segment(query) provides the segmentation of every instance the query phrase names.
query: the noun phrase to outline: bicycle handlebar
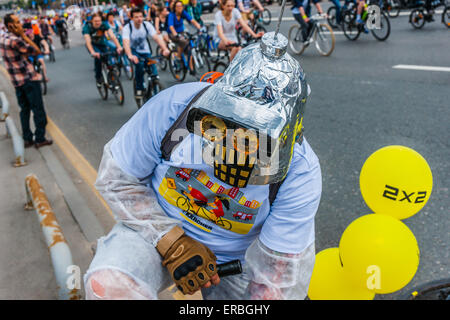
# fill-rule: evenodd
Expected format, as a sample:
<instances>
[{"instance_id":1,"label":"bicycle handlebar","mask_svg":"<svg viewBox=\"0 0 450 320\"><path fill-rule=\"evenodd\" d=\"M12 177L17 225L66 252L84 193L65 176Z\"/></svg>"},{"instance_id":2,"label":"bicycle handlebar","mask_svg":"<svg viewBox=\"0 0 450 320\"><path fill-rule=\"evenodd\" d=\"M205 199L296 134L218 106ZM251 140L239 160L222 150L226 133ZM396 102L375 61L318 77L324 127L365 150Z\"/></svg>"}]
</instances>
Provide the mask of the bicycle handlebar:
<instances>
[{"instance_id":1,"label":"bicycle handlebar","mask_svg":"<svg viewBox=\"0 0 450 320\"><path fill-rule=\"evenodd\" d=\"M315 14L310 17L309 18L309 19L316 20L322 20L327 19L327 14L325 13L321 14Z\"/></svg>"},{"instance_id":2,"label":"bicycle handlebar","mask_svg":"<svg viewBox=\"0 0 450 320\"><path fill-rule=\"evenodd\" d=\"M242 273L242 266L240 260L234 260L229 262L217 265L217 269L219 277L223 277Z\"/></svg>"}]
</instances>

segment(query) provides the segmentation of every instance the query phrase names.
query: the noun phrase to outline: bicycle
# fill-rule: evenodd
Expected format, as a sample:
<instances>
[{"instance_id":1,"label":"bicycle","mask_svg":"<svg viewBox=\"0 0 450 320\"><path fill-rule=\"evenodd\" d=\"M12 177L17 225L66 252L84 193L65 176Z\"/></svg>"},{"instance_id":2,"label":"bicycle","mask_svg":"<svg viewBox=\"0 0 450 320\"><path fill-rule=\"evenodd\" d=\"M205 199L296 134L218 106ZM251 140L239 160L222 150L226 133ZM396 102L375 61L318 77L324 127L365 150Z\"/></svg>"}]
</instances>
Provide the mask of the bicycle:
<instances>
[{"instance_id":1,"label":"bicycle","mask_svg":"<svg viewBox=\"0 0 450 320\"><path fill-rule=\"evenodd\" d=\"M325 16L317 14L310 17L311 24L310 31L308 37L304 42L302 32L302 26L298 23L293 25L289 30L288 36L289 44L290 49L296 54L301 55L307 47L308 47L310 43L314 42L317 50L321 55L325 56L329 56L333 52L335 45L335 37L332 28L328 24L324 23L318 23L319 20L325 19Z\"/></svg>"},{"instance_id":2,"label":"bicycle","mask_svg":"<svg viewBox=\"0 0 450 320\"><path fill-rule=\"evenodd\" d=\"M353 41L357 40L361 33L365 31L367 21L369 14L367 11L367 4L364 13L363 11L362 17L363 23L361 24L357 23L356 18L356 8L350 11L348 11L344 14L343 23L343 29L345 37L350 40ZM374 28L370 29L371 33L377 40L382 41L386 40L390 34L390 23L388 17L384 11L380 10L380 28Z\"/></svg>"},{"instance_id":3,"label":"bicycle","mask_svg":"<svg viewBox=\"0 0 450 320\"><path fill-rule=\"evenodd\" d=\"M101 86L97 86L100 95L103 100L107 100L108 96L108 91L111 91L119 105L123 105L124 101L124 93L122 85L119 78L118 63L118 58L116 53L112 52L105 53L100 53L100 58L102 61L102 75L103 81Z\"/></svg>"},{"instance_id":4,"label":"bicycle","mask_svg":"<svg viewBox=\"0 0 450 320\"><path fill-rule=\"evenodd\" d=\"M214 223L215 224L227 230L231 230L232 224L227 220L221 218L223 217L218 217L214 218L211 216L215 216L203 207L204 203L194 204L197 208L196 210L187 197L179 197L176 202L177 207L184 211L184 212L193 214L201 218L203 218Z\"/></svg>"},{"instance_id":5,"label":"bicycle","mask_svg":"<svg viewBox=\"0 0 450 320\"><path fill-rule=\"evenodd\" d=\"M198 50L205 53L207 57L211 58L211 52L215 50L214 41L213 43L213 38L209 33L210 28L214 28L216 26L213 24L205 24L204 28L207 30L199 35L198 48Z\"/></svg>"},{"instance_id":6,"label":"bicycle","mask_svg":"<svg viewBox=\"0 0 450 320\"><path fill-rule=\"evenodd\" d=\"M134 76L133 87L135 98L138 108L141 108L143 104L147 101L153 96L159 93L163 88L156 73L155 75L151 66L157 64L159 59L165 59L165 57L161 55L162 56L154 56L147 58L143 58L139 57L139 62L144 63L144 93L142 97L136 97L137 90L136 87L136 78Z\"/></svg>"},{"instance_id":7,"label":"bicycle","mask_svg":"<svg viewBox=\"0 0 450 320\"><path fill-rule=\"evenodd\" d=\"M122 68L128 80L132 80L134 76L134 71L131 63L128 58L124 52L122 52L122 53L118 58L118 68L119 76L121 76L122 72Z\"/></svg>"},{"instance_id":8,"label":"bicycle","mask_svg":"<svg viewBox=\"0 0 450 320\"><path fill-rule=\"evenodd\" d=\"M229 51L227 50L218 50L217 56L215 59L215 63L213 69L213 71L224 73L230 62L230 58ZM253 39L241 46L241 45L237 43L232 43L234 44L227 45L227 48L238 47L240 46L244 48L245 47L260 40L260 38L256 38L258 39ZM224 58L227 62L222 61ZM223 52L223 55L220 54Z\"/></svg>"},{"instance_id":9,"label":"bicycle","mask_svg":"<svg viewBox=\"0 0 450 320\"><path fill-rule=\"evenodd\" d=\"M252 37L251 35L245 32L243 32L242 25L241 27L238 23L236 26L236 35L238 40L238 44L244 47L246 43L251 42L253 38ZM247 22L254 33L258 34L260 32L266 33L267 31L259 22L256 18L255 19L254 23Z\"/></svg>"},{"instance_id":10,"label":"bicycle","mask_svg":"<svg viewBox=\"0 0 450 320\"><path fill-rule=\"evenodd\" d=\"M49 52L50 50L48 57L49 55L49 60L50 62L54 62L56 61L55 57L55 53L53 44L49 41L49 38L45 37L44 39L47 43L49 48Z\"/></svg>"},{"instance_id":11,"label":"bicycle","mask_svg":"<svg viewBox=\"0 0 450 320\"><path fill-rule=\"evenodd\" d=\"M64 49L70 49L70 46L68 36L68 31L65 29L61 30L60 29L59 33L61 44L62 45Z\"/></svg>"},{"instance_id":12,"label":"bicycle","mask_svg":"<svg viewBox=\"0 0 450 320\"><path fill-rule=\"evenodd\" d=\"M187 71L189 70L191 74L199 80L202 75L210 70L210 65L206 55L203 51L198 50L198 35L193 35L189 33L185 33L189 41L189 42L181 56L181 60L176 51L171 51L169 58L169 68L175 80L182 82L185 79ZM192 64L192 68L191 70L189 62L193 63Z\"/></svg>"},{"instance_id":13,"label":"bicycle","mask_svg":"<svg viewBox=\"0 0 450 320\"><path fill-rule=\"evenodd\" d=\"M380 8L386 12L390 18L393 18L398 17L402 8L402 4L401 4L400 0L379 0L378 4Z\"/></svg>"},{"instance_id":14,"label":"bicycle","mask_svg":"<svg viewBox=\"0 0 450 320\"><path fill-rule=\"evenodd\" d=\"M450 278L441 279L432 281L420 285L414 288L409 290L407 294L399 298L401 300L450 300Z\"/></svg>"},{"instance_id":15,"label":"bicycle","mask_svg":"<svg viewBox=\"0 0 450 320\"><path fill-rule=\"evenodd\" d=\"M428 11L423 5L411 11L409 18L409 21L415 29L420 29L424 26L426 22L430 22L434 21L433 17L435 9L439 7L444 6L445 8L442 14L441 21L447 28L450 28L450 6L446 4L445 0L440 0L442 1L437 1L433 2L431 7L431 11Z\"/></svg>"},{"instance_id":16,"label":"bicycle","mask_svg":"<svg viewBox=\"0 0 450 320\"><path fill-rule=\"evenodd\" d=\"M253 13L255 21L261 22L265 25L269 25L271 22L271 12L266 8L264 8L262 13L258 11L260 10L255 9L254 8Z\"/></svg>"},{"instance_id":17,"label":"bicycle","mask_svg":"<svg viewBox=\"0 0 450 320\"><path fill-rule=\"evenodd\" d=\"M330 6L327 12L327 21L329 25L333 28L338 28L342 23L344 15L348 10L352 10L354 6L354 2L350 2L347 8L345 4L342 8L341 6L340 15L340 22L338 25L337 20L337 15L336 13L337 9L335 5Z\"/></svg>"},{"instance_id":18,"label":"bicycle","mask_svg":"<svg viewBox=\"0 0 450 320\"><path fill-rule=\"evenodd\" d=\"M72 15L67 19L67 23L69 30L74 31L75 29L75 17L76 16Z\"/></svg>"},{"instance_id":19,"label":"bicycle","mask_svg":"<svg viewBox=\"0 0 450 320\"><path fill-rule=\"evenodd\" d=\"M161 70L166 70L168 63L168 58L163 56L162 51L162 50L158 45L157 50L157 56L160 56L161 58L162 59L158 59L159 66ZM176 44L170 41L167 45L167 47L169 50L170 51L174 51L176 48Z\"/></svg>"}]
</instances>

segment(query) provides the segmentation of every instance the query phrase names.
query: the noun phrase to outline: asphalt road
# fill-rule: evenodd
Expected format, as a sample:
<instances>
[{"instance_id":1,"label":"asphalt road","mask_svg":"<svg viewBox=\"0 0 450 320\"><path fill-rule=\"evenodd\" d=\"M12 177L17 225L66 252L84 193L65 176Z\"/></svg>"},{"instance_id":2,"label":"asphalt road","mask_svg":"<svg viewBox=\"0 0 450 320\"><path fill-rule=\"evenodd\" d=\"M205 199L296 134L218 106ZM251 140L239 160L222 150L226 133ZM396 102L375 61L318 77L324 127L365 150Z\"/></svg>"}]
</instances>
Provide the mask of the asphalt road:
<instances>
[{"instance_id":1,"label":"asphalt road","mask_svg":"<svg viewBox=\"0 0 450 320\"><path fill-rule=\"evenodd\" d=\"M430 200L421 212L404 221L416 236L421 252L419 270L411 283L402 291L389 295L377 296L378 299L392 298L419 284L433 280L450 277L450 225L449 220L450 142L450 72L423 71L392 69L399 64L450 67L450 32L439 21L428 24L421 30L413 30L406 15L391 20L391 35L387 41L380 42L370 35L363 34L356 42L349 41L341 34L336 34L336 48L330 57L321 57L312 45L298 58L305 71L312 90L304 121L305 135L320 159L323 177L323 194L316 220L316 252L331 247L336 247L345 228L356 218L371 211L363 201L359 188L359 172L364 162L373 152L382 147L396 144L411 147L425 157L433 173L434 185ZM48 66L51 81L45 101L49 115L70 140L94 167L98 168L104 144L112 138L114 134L137 110L133 95L132 82L122 77L125 93L125 105L120 107L111 97L106 101L101 100L95 87L93 61L83 46L73 46L82 42L79 30L71 33L72 49L57 52L57 62ZM280 31L287 36L288 29L294 22L288 9ZM165 87L175 84L167 70L159 73ZM271 9L274 17L280 9L275 5ZM273 21L268 30L274 30L275 25ZM208 15L206 19L211 20L213 15ZM188 76L187 81L195 81Z\"/></svg>"}]
</instances>

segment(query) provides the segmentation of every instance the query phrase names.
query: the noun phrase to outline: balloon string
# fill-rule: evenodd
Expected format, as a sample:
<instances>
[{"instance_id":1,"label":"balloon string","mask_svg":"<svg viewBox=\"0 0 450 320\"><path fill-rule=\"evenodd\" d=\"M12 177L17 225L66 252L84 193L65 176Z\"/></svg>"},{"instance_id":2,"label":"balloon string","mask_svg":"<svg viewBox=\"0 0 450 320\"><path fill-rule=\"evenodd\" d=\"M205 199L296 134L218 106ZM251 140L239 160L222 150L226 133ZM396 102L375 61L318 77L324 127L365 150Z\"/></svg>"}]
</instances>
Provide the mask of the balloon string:
<instances>
[{"instance_id":1,"label":"balloon string","mask_svg":"<svg viewBox=\"0 0 450 320\"><path fill-rule=\"evenodd\" d=\"M279 32L282 19L286 3L286 0L283 0L280 13L278 20L277 28L276 29L274 39L277 40L277 36Z\"/></svg>"}]
</instances>

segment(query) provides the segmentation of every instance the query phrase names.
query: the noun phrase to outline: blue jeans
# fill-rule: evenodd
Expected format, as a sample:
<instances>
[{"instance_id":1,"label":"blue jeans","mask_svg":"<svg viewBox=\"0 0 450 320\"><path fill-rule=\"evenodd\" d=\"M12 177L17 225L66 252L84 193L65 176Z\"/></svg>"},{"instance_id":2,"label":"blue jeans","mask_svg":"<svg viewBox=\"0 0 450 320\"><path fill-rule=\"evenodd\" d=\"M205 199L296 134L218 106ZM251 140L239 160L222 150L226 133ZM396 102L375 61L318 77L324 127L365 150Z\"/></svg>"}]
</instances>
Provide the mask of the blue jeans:
<instances>
[{"instance_id":1,"label":"blue jeans","mask_svg":"<svg viewBox=\"0 0 450 320\"><path fill-rule=\"evenodd\" d=\"M341 12L341 8L340 1L338 0L331 0L331 1L336 7L336 23L339 24L340 24L341 20L341 16L340 18Z\"/></svg>"},{"instance_id":2,"label":"blue jeans","mask_svg":"<svg viewBox=\"0 0 450 320\"><path fill-rule=\"evenodd\" d=\"M143 61L139 61L135 66L135 74L136 86L136 90L144 90L144 79L145 69L144 71L145 66ZM151 53L139 53L132 49L132 54L137 57L141 59L146 59L151 57ZM150 65L152 75L157 76L158 72L155 64Z\"/></svg>"}]
</instances>

